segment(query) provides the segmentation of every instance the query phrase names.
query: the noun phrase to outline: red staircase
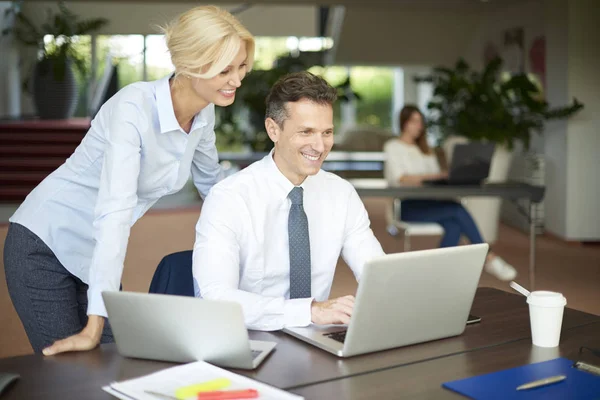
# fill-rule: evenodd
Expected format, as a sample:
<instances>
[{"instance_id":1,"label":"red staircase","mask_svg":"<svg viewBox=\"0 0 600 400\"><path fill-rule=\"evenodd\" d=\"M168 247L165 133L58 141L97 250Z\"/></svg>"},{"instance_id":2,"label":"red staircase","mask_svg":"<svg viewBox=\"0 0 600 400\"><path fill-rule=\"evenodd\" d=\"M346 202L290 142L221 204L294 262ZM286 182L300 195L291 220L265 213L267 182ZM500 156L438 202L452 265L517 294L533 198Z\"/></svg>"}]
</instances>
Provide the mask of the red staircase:
<instances>
[{"instance_id":1,"label":"red staircase","mask_svg":"<svg viewBox=\"0 0 600 400\"><path fill-rule=\"evenodd\" d=\"M90 120L86 118L64 120L37 120L0 122L0 203L20 203L34 187L59 166L70 156L81 141L90 126Z\"/></svg>"}]
</instances>

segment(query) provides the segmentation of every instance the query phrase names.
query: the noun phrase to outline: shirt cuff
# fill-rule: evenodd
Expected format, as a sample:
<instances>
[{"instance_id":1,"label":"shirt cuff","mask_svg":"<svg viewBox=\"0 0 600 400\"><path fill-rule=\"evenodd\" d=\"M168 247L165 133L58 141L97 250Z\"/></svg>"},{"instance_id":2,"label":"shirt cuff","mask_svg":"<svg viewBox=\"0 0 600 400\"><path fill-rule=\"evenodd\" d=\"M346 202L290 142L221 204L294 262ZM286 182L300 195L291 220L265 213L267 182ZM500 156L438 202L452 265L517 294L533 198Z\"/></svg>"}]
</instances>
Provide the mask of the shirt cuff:
<instances>
[{"instance_id":1,"label":"shirt cuff","mask_svg":"<svg viewBox=\"0 0 600 400\"><path fill-rule=\"evenodd\" d=\"M300 299L295 299L285 300L284 307L284 327L302 327L310 325L312 319L311 312L311 306L314 298L302 298Z\"/></svg>"},{"instance_id":2,"label":"shirt cuff","mask_svg":"<svg viewBox=\"0 0 600 400\"><path fill-rule=\"evenodd\" d=\"M107 312L102 298L101 291L89 288L87 293L88 301L87 315L98 315L107 318Z\"/></svg>"}]
</instances>

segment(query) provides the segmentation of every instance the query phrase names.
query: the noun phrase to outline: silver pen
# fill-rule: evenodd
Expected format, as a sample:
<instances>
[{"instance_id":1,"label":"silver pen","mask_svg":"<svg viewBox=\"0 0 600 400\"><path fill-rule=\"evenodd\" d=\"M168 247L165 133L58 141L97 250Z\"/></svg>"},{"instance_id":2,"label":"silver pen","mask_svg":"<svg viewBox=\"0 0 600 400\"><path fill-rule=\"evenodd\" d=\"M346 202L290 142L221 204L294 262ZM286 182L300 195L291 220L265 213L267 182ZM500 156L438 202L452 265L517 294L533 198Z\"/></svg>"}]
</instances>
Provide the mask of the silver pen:
<instances>
[{"instance_id":1,"label":"silver pen","mask_svg":"<svg viewBox=\"0 0 600 400\"><path fill-rule=\"evenodd\" d=\"M516 388L516 390L524 390L536 388L560 382L566 379L566 375L556 375L558 376L554 376L534 381L521 385Z\"/></svg>"}]
</instances>

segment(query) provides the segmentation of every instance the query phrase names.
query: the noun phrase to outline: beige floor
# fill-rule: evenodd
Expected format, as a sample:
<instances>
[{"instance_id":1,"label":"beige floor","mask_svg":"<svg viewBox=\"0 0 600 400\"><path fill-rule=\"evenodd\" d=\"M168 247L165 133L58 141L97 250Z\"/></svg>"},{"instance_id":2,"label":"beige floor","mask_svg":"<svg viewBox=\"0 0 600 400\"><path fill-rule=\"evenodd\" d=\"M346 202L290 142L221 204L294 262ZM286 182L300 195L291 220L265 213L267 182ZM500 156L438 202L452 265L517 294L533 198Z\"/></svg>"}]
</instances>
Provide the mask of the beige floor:
<instances>
[{"instance_id":1,"label":"beige floor","mask_svg":"<svg viewBox=\"0 0 600 400\"><path fill-rule=\"evenodd\" d=\"M538 239L538 253L537 288L561 291L567 298L569 307L600 315L600 245L590 245L586 246L567 244L554 238L545 236ZM194 227L199 212L199 208L189 208L184 210L151 212L145 216L134 226L129 244L123 281L124 290L137 291L147 291L154 269L164 255L174 252L191 248L194 240ZM0 246L0 327L0 357L28 354L31 350L23 329L9 299L4 278L2 256L3 246ZM505 226L501 226L498 242L493 246L494 250L511 263L516 266L520 274L518 281L527 286L528 237L523 233ZM400 241L386 233L383 219L385 200L372 198L365 201L371 218L373 230L381 242L386 252L399 252L402 247ZM356 283L349 269L340 261L336 274L331 296L337 296L355 292ZM436 247L437 238L413 238L413 249ZM480 281L480 286L491 286L510 291L507 285L485 274ZM4 243L7 226L0 226L0 243Z\"/></svg>"}]
</instances>

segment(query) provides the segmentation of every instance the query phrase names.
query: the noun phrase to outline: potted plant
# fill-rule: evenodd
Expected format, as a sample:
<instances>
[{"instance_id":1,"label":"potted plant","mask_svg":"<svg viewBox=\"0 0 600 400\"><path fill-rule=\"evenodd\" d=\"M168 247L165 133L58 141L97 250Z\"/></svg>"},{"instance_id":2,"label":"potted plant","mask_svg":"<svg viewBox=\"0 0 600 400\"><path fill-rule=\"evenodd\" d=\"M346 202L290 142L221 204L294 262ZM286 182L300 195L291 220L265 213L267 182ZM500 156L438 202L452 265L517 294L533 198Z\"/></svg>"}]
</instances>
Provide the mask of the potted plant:
<instances>
[{"instance_id":1,"label":"potted plant","mask_svg":"<svg viewBox=\"0 0 600 400\"><path fill-rule=\"evenodd\" d=\"M496 58L487 64L482 72L475 71L462 59L457 62L453 68L435 68L431 75L417 78L417 81L431 82L434 86L433 99L427 106L430 113L428 124L443 144L447 160L451 162L453 146L458 143L467 141L480 140L495 142L496 148L490 170L488 181L505 181L508 176L515 146L520 143L524 150L529 150L532 134L543 132L545 121L566 118L581 110L584 106L574 98L572 105L552 108L544 99L540 90L527 74L502 74L502 59ZM493 242L497 235L497 227L500 210L500 199L468 199L467 205L478 225L486 241Z\"/></svg>"},{"instance_id":2,"label":"potted plant","mask_svg":"<svg viewBox=\"0 0 600 400\"><path fill-rule=\"evenodd\" d=\"M473 71L463 59L459 60L453 69L438 67L430 76L418 77L417 81L433 82L434 90L434 98L428 105L431 115L428 121L429 126L438 131L442 140L450 136L461 136L471 140L488 140L512 150L518 141L528 151L533 132L542 133L545 122L552 119L566 118L578 112L584 106L575 99L572 105L563 107L551 108L543 98L540 90L527 74L517 74L505 76L501 75L502 61L499 57L489 62L482 72Z\"/></svg>"},{"instance_id":3,"label":"potted plant","mask_svg":"<svg viewBox=\"0 0 600 400\"><path fill-rule=\"evenodd\" d=\"M253 70L245 77L242 85L236 92L236 100L230 107L222 107L217 109L218 119L217 127L218 131L218 140L225 146L230 147L241 143L254 152L267 152L273 147L273 143L269 138L265 130L264 121L266 110L266 98L271 88L279 78L289 73L306 70L315 65L321 65L322 52L302 52L298 56L284 55L277 58L273 67L267 70ZM336 86L340 102L347 102L353 99L360 100L360 96L352 91L349 77L346 81Z\"/></svg>"},{"instance_id":4,"label":"potted plant","mask_svg":"<svg viewBox=\"0 0 600 400\"><path fill-rule=\"evenodd\" d=\"M17 40L26 46L35 46L38 51L38 59L33 70L32 83L33 97L38 116L43 119L64 119L72 116L76 108L78 95L77 84L73 70L72 65L85 77L86 71L85 57L75 51L74 45L79 35L85 35L95 31L106 25L108 21L103 18L97 18L82 20L67 8L62 0L58 4L58 13L48 9L45 22L38 27L21 11L20 2L14 2L12 7L7 11L15 14L15 23L13 27L4 29L3 34L12 33ZM49 40L45 41L46 36Z\"/></svg>"}]
</instances>

